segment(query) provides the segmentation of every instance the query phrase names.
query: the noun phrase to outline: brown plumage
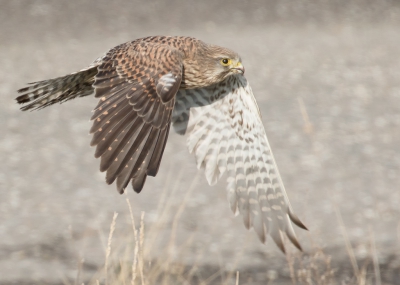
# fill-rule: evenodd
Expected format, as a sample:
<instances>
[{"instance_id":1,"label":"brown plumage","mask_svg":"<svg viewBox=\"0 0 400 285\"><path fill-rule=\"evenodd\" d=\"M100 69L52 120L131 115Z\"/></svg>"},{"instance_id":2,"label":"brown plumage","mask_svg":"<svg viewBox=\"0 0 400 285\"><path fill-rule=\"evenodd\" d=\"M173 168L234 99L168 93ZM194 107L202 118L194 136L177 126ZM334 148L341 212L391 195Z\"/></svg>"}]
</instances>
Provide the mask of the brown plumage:
<instances>
[{"instance_id":1,"label":"brown plumage","mask_svg":"<svg viewBox=\"0 0 400 285\"><path fill-rule=\"evenodd\" d=\"M172 120L178 133L189 133L188 143L190 151L195 153L200 167L205 168L208 181L212 184L227 170L228 174L228 191L232 209L242 213L246 227L253 226L263 243L266 233L270 233L276 243L284 251L281 234L285 232L293 243L300 248L289 220L305 228L292 211L266 138L256 103L247 82L242 75L244 71L239 55L229 49L207 44L194 38L157 36L139 39L115 47L84 70L62 77L33 83L17 91L23 94L17 98L18 103L26 103L22 110L38 109L75 98L90 95L94 92L99 101L91 117L93 124L90 131L93 135L91 145L96 146L95 157L100 157L100 171L106 171L106 182L110 184L116 181L118 191L122 194L130 181L134 190L139 193L142 189L147 176L155 176L158 171Z\"/></svg>"}]
</instances>

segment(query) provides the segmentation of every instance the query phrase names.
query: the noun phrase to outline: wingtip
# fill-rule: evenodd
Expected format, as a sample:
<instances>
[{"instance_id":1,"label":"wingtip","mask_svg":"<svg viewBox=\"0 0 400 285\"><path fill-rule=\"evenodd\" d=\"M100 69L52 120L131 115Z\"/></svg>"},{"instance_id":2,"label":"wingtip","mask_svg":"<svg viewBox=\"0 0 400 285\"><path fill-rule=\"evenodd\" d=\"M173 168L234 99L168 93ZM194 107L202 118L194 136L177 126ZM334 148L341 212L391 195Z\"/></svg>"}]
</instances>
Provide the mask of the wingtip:
<instances>
[{"instance_id":1,"label":"wingtip","mask_svg":"<svg viewBox=\"0 0 400 285\"><path fill-rule=\"evenodd\" d=\"M303 251L301 246L297 238L293 228L289 220L288 222L289 224L287 226L285 231L286 235L295 247L301 251Z\"/></svg>"},{"instance_id":2,"label":"wingtip","mask_svg":"<svg viewBox=\"0 0 400 285\"><path fill-rule=\"evenodd\" d=\"M140 193L142 189L134 189L134 190L138 195Z\"/></svg>"},{"instance_id":3,"label":"wingtip","mask_svg":"<svg viewBox=\"0 0 400 285\"><path fill-rule=\"evenodd\" d=\"M283 242L282 233L279 229L275 228L274 230L272 227L270 234L273 240L280 250L285 254L286 254L286 252L285 247Z\"/></svg>"},{"instance_id":4,"label":"wingtip","mask_svg":"<svg viewBox=\"0 0 400 285\"><path fill-rule=\"evenodd\" d=\"M147 171L147 175L150 176L155 177L157 175L158 169L158 168L156 169L152 168Z\"/></svg>"},{"instance_id":5,"label":"wingtip","mask_svg":"<svg viewBox=\"0 0 400 285\"><path fill-rule=\"evenodd\" d=\"M29 87L24 87L17 90L18 93L23 93L29 90L31 88Z\"/></svg>"},{"instance_id":6,"label":"wingtip","mask_svg":"<svg viewBox=\"0 0 400 285\"><path fill-rule=\"evenodd\" d=\"M265 244L267 240L267 236L266 236L265 232L260 233L256 231L256 233L259 239L262 244Z\"/></svg>"},{"instance_id":7,"label":"wingtip","mask_svg":"<svg viewBox=\"0 0 400 285\"><path fill-rule=\"evenodd\" d=\"M242 214L243 221L245 226L247 230L249 230L251 226L250 215L251 214L247 211L243 211Z\"/></svg>"},{"instance_id":8,"label":"wingtip","mask_svg":"<svg viewBox=\"0 0 400 285\"><path fill-rule=\"evenodd\" d=\"M299 250L303 252L303 250L300 244L297 239L289 235L287 235L289 239L295 247Z\"/></svg>"},{"instance_id":9,"label":"wingtip","mask_svg":"<svg viewBox=\"0 0 400 285\"><path fill-rule=\"evenodd\" d=\"M288 214L290 218L290 219L294 224L303 229L308 231L308 229L293 212L289 210Z\"/></svg>"},{"instance_id":10,"label":"wingtip","mask_svg":"<svg viewBox=\"0 0 400 285\"><path fill-rule=\"evenodd\" d=\"M284 244L282 243L276 243L276 244L283 254L286 254L286 250Z\"/></svg>"},{"instance_id":11,"label":"wingtip","mask_svg":"<svg viewBox=\"0 0 400 285\"><path fill-rule=\"evenodd\" d=\"M131 182L134 191L139 194L142 190L147 177L146 173L144 172L139 175L140 176L134 177L132 179L132 184Z\"/></svg>"}]
</instances>

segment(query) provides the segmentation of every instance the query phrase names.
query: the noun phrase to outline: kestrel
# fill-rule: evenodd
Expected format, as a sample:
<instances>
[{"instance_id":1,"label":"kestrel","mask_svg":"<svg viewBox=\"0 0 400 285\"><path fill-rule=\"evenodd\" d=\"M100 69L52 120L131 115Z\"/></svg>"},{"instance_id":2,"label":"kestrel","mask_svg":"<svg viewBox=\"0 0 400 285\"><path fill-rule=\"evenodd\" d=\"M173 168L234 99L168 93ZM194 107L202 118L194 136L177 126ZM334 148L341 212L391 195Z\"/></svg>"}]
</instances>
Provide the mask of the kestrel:
<instances>
[{"instance_id":1,"label":"kestrel","mask_svg":"<svg viewBox=\"0 0 400 285\"><path fill-rule=\"evenodd\" d=\"M213 186L226 171L228 198L232 211L241 213L246 228L253 227L263 244L268 233L281 250L285 251L282 238L283 233L301 250L291 222L302 228L307 229L293 212L276 165L262 122L260 112L248 82L243 75L245 70L237 53L225 48L208 44L194 38L154 36L135 40L113 48L86 68L74 73L53 79L30 83L28 87L17 90L23 94L16 98L19 104L26 103L22 110L40 109L53 104L93 94L99 100L91 118L93 125L90 131L93 135L91 145L96 146L95 157L101 158L100 171L106 172L106 183L111 184L116 180L117 190L122 194L130 181L134 190L139 193L142 189L147 176L156 176L168 136L171 122L178 133L187 135L187 144L190 152L195 154L198 168L204 169L207 182Z\"/></svg>"}]
</instances>

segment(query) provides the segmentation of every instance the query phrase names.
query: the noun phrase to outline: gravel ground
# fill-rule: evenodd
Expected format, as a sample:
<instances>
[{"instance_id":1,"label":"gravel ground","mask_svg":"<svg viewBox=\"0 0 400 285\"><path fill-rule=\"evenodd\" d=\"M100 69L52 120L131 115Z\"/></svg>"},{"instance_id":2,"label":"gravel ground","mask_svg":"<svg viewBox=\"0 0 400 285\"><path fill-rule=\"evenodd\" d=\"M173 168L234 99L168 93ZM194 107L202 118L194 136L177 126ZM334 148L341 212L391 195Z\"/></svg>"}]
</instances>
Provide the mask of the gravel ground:
<instances>
[{"instance_id":1,"label":"gravel ground","mask_svg":"<svg viewBox=\"0 0 400 285\"><path fill-rule=\"evenodd\" d=\"M259 104L267 133L294 210L309 228L309 232L296 230L306 253L300 257L292 247L289 251L305 264L329 255L338 280L349 280L354 275L345 241L349 240L360 269L366 266L371 284L377 283L372 264L379 265L382 284L400 284L400 155L400 6L394 1L269 1L161 2L139 1L0 1L0 134L0 156L3 162L0 167L0 284L57 284L76 279L79 260L85 258L83 279L88 278L104 263L105 248L113 212L119 212L114 244L122 247L131 226L126 198L131 201L135 220L139 222L141 212L145 211L146 256L151 259L178 263L190 267L194 264L207 272L240 270L242 284L257 284L270 280L282 285L290 281L290 269L285 258L271 241L261 245L255 234L245 229L240 218L235 218L229 210L225 192L225 180L209 188L203 174L197 172L194 161L186 149L184 138L171 132L158 176L147 181L143 192L139 196L132 191L122 196L105 183L89 145L90 112L97 102L94 98L85 98L45 109L39 112L22 113L15 103L16 90L29 82L60 76L82 68L117 44L147 35L190 35L208 42L232 48L242 55L248 78Z\"/></svg>"}]
</instances>

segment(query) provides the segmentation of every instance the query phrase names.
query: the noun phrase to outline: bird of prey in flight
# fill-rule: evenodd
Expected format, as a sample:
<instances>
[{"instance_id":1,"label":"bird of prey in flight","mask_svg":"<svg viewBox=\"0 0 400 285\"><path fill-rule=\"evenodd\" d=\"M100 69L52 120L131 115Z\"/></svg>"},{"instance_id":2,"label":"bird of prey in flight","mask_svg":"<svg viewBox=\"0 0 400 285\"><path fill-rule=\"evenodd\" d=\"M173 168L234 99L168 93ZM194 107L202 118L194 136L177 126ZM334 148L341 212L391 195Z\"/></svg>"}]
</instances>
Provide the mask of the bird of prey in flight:
<instances>
[{"instance_id":1,"label":"bird of prey in flight","mask_svg":"<svg viewBox=\"0 0 400 285\"><path fill-rule=\"evenodd\" d=\"M229 49L205 43L192 37L176 37L154 36L139 39L116 46L86 68L65 76L32 83L17 91L22 94L15 99L21 104L26 104L20 109L25 110L39 109L76 98L94 94L99 100L91 118L93 124L90 130L92 137L91 145L96 146L95 157L100 159L100 171L106 172L106 182L111 185L115 180L117 189L122 194L130 182L134 190L139 193L142 189L147 176L156 176L168 136L171 123L178 133L186 134L189 151L196 156L198 168L203 168L209 185L214 185L226 172L228 198L232 211L241 213L246 228L253 227L261 241L265 242L268 233L281 250L285 251L282 238L283 232L297 248L301 249L292 226L292 222L301 228L307 229L293 212L272 154L262 122L260 112L249 84L244 76L245 70L237 53Z\"/></svg>"}]
</instances>

